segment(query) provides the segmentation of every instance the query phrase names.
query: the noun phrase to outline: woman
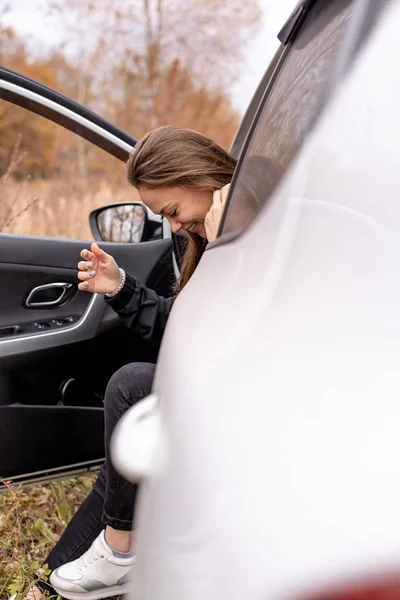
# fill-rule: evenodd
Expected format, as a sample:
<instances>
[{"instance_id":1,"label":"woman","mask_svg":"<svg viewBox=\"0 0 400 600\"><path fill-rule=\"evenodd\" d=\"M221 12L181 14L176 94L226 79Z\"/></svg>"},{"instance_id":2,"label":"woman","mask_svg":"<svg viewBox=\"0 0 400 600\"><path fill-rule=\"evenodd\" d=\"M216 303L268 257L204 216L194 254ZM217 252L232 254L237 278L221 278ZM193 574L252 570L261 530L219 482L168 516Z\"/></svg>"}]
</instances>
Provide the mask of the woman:
<instances>
[{"instance_id":1,"label":"woman","mask_svg":"<svg viewBox=\"0 0 400 600\"><path fill-rule=\"evenodd\" d=\"M174 233L184 229L188 242L174 296L167 298L161 297L119 268L114 259L95 244L81 252L83 260L78 263L79 290L104 294L106 302L117 312L128 327L148 341L159 346L175 296L186 284L197 266L207 243L215 238L237 160L208 138L196 132L178 127L163 127L152 131L138 142L127 164L128 181L137 188L142 201L155 213L167 218ZM151 392L155 364L137 363L125 366L113 375L107 387L105 398L105 462L91 492L79 509L45 562L53 572L50 579L52 586L63 597L73 599L78 598L94 600L122 593L127 589L127 578L133 567L134 559L132 534L134 506L137 488L123 479L112 466L109 453L109 441L115 425L124 412ZM44 600L45 596L39 588L34 588L28 595L29 600Z\"/></svg>"}]
</instances>

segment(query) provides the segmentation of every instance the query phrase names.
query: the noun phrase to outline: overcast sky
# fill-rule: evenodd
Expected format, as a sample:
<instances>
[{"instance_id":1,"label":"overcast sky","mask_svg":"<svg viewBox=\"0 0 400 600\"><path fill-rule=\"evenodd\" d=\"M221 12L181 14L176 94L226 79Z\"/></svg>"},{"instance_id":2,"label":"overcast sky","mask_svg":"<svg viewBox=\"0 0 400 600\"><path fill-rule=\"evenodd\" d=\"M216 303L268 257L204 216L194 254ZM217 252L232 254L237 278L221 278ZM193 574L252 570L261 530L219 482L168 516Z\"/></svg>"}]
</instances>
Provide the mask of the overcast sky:
<instances>
[{"instance_id":1,"label":"overcast sky","mask_svg":"<svg viewBox=\"0 0 400 600\"><path fill-rule=\"evenodd\" d=\"M258 84L279 44L277 39L277 35L288 17L298 2L298 0L258 0L263 10L263 20L258 34L250 44L246 52L247 72L243 74L239 83L233 90L233 94L232 99L234 103L241 111L245 110Z\"/></svg>"},{"instance_id":2,"label":"overcast sky","mask_svg":"<svg viewBox=\"0 0 400 600\"><path fill-rule=\"evenodd\" d=\"M258 0L263 10L263 20L258 35L250 42L246 51L246 69L238 83L232 90L232 100L235 106L243 113L248 103L278 45L277 34L294 7L298 0ZM9 0L8 3L11 8L5 20L26 36L31 36L39 40L43 46L53 43L56 39L56 32L44 29L42 13L38 9L41 0Z\"/></svg>"}]
</instances>

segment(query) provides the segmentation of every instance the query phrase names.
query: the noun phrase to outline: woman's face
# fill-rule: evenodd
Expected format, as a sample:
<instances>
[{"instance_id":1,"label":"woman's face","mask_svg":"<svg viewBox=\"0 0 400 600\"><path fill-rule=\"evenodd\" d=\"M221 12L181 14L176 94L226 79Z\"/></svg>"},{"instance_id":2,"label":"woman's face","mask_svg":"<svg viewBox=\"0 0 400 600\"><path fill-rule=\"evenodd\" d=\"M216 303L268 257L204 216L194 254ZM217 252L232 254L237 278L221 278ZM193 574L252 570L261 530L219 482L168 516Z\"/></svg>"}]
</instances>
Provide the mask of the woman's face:
<instances>
[{"instance_id":1,"label":"woman's face","mask_svg":"<svg viewBox=\"0 0 400 600\"><path fill-rule=\"evenodd\" d=\"M213 197L212 192L180 187L174 187L155 189L151 189L140 186L138 189L141 200L147 206L155 213L163 216L167 218L171 226L173 233L175 233L182 229L195 233L206 239L206 233L204 223L205 217L211 206Z\"/></svg>"}]
</instances>

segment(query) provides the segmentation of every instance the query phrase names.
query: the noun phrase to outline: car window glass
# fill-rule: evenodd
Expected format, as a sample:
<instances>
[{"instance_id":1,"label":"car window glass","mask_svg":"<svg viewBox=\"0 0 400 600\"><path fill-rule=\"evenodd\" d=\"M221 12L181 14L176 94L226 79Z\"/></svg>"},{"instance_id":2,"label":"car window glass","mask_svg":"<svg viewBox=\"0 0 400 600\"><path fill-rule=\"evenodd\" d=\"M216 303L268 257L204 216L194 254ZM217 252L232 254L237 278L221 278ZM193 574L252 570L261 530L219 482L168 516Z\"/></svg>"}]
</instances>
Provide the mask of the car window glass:
<instances>
[{"instance_id":1,"label":"car window glass","mask_svg":"<svg viewBox=\"0 0 400 600\"><path fill-rule=\"evenodd\" d=\"M0 232L79 239L92 239L88 218L90 211L108 203L139 200L136 190L127 183L125 163L114 157L77 135L52 122L25 109L0 99Z\"/></svg>"},{"instance_id":2,"label":"car window glass","mask_svg":"<svg viewBox=\"0 0 400 600\"><path fill-rule=\"evenodd\" d=\"M287 54L268 95L252 135L244 151L232 196L225 218L222 232L240 232L255 218L289 166L304 140L309 124L312 120L325 89L342 41L353 3L349 0L335 0L330 2L318 2L309 13L301 30Z\"/></svg>"}]
</instances>

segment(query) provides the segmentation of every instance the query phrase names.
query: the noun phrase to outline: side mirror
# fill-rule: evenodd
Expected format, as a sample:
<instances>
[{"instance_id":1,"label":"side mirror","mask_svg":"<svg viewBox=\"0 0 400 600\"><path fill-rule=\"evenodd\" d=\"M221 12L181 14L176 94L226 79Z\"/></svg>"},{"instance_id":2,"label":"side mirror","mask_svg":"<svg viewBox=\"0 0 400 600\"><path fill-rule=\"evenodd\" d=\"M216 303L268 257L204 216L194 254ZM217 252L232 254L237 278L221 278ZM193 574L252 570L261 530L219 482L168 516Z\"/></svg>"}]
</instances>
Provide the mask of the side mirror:
<instances>
[{"instance_id":1,"label":"side mirror","mask_svg":"<svg viewBox=\"0 0 400 600\"><path fill-rule=\"evenodd\" d=\"M152 240L162 239L162 217L154 214L142 202L127 202L107 205L91 212L89 216L90 225L93 236L96 241L100 241L124 243L137 243Z\"/></svg>"}]
</instances>

